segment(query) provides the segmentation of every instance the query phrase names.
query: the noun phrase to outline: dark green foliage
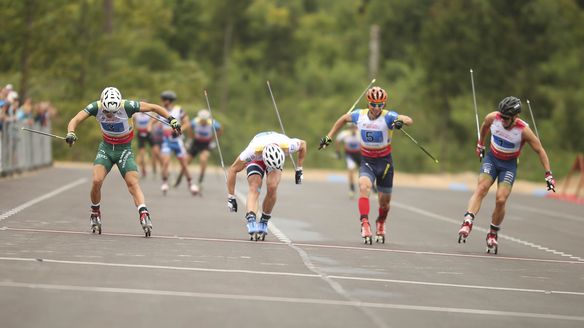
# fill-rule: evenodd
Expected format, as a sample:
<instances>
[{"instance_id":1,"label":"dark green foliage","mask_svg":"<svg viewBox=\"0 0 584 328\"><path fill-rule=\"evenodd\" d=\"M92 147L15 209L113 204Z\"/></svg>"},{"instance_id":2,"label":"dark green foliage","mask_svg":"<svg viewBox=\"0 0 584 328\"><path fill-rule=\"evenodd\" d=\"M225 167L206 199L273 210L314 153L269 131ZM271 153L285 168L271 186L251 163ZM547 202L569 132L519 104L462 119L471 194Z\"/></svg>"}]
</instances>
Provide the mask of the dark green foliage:
<instances>
[{"instance_id":1,"label":"dark green foliage","mask_svg":"<svg viewBox=\"0 0 584 328\"><path fill-rule=\"evenodd\" d=\"M525 99L531 99L540 132L558 177L567 170L575 153L584 151L584 92L584 9L581 0L435 0L402 1L392 0L295 0L283 1L261 0L153 0L149 1L123 0L114 2L113 33L103 33L103 0L76 0L29 1L1 0L0 22L0 82L18 85L20 78L25 6L33 4L33 21L29 44L30 74L28 92L35 99L49 99L60 109L60 115L54 124L55 132L64 132L67 121L89 102L96 99L104 86L118 86L125 97L157 102L161 90L173 89L191 116L205 106L202 90L208 89L215 116L226 127L221 146L229 163L257 131L280 129L266 87L266 79L271 81L288 134L306 139L311 147L306 166L342 168L342 162L333 160L330 152L316 151L319 138L327 132L335 120L346 111L368 82L369 31L372 24L380 25L380 60L377 84L389 90L389 107L414 118L415 124L407 130L441 159L438 167L398 131L394 135L395 162L399 170L421 172L476 170L479 165L474 153L476 137L469 68L474 68L480 119L492 110L503 97L513 95L522 99L525 110L523 117L530 122ZM57 159L92 160L100 135L95 122L87 122L77 131L81 141L71 150L60 144L55 147ZM521 178L541 178L543 169L527 145L521 163Z\"/></svg>"}]
</instances>

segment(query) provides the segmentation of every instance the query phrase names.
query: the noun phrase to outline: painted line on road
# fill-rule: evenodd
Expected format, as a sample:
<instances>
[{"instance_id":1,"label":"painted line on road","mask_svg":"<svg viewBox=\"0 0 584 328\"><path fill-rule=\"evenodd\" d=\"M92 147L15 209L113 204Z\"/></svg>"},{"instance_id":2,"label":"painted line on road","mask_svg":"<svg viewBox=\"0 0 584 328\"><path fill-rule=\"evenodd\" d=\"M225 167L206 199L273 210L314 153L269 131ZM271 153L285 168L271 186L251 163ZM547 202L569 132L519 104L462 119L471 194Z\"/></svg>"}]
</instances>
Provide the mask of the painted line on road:
<instances>
[{"instance_id":1,"label":"painted line on road","mask_svg":"<svg viewBox=\"0 0 584 328\"><path fill-rule=\"evenodd\" d=\"M578 216L559 212L551 211L539 208L535 208L519 205L511 205L512 208L516 208L523 211L526 211L539 214L543 214L548 215L554 217L558 217L562 218L579 222L584 222L584 217L582 216Z\"/></svg>"},{"instance_id":2,"label":"painted line on road","mask_svg":"<svg viewBox=\"0 0 584 328\"><path fill-rule=\"evenodd\" d=\"M390 309L447 313L455 315L458 314L468 314L507 317L517 317L535 319L559 320L574 321L584 321L584 316L577 316L553 314L541 313L519 312L489 310L466 308L441 307L431 306L421 306L401 304L349 301L326 299L279 297L255 295L245 295L214 293L187 292L163 290L122 288L108 287L47 284L29 283L2 281L0 287L9 288L21 288L41 290L52 290L76 292L123 294L195 298L208 299L216 299L236 301L253 301L286 303L360 307L382 309Z\"/></svg>"},{"instance_id":3,"label":"painted line on road","mask_svg":"<svg viewBox=\"0 0 584 328\"><path fill-rule=\"evenodd\" d=\"M26 202L0 215L0 221L1 221L13 215L44 200L48 199L57 195L65 191L75 187L87 181L87 178L81 178L66 185L52 191L43 195Z\"/></svg>"},{"instance_id":4,"label":"painted line on road","mask_svg":"<svg viewBox=\"0 0 584 328\"><path fill-rule=\"evenodd\" d=\"M300 257L306 268L314 273L333 289L337 294L351 302L360 303L361 301L353 297L337 282L329 278L327 274L315 265L314 264L305 250L295 245L271 220L268 225L268 229L281 241L294 250ZM369 309L358 305L355 307L362 312L374 325L380 328L388 327L385 322ZM236 195L240 200L240 201L245 203L247 199L242 193L236 191Z\"/></svg>"},{"instance_id":5,"label":"painted line on road","mask_svg":"<svg viewBox=\"0 0 584 328\"><path fill-rule=\"evenodd\" d=\"M180 266L154 265L119 263L88 261L62 260L42 258L4 257L0 257L0 261L15 262L48 263L70 265L113 267L122 268L180 271L208 272L259 275L266 275L305 278L322 278L317 274L288 272L272 271L249 270L233 269L217 269L196 267ZM458 284L408 280L390 279L331 275L327 278L338 280L348 280L368 282L377 282L423 286L450 287L468 289L476 289L496 291L533 293L540 294L554 294L563 295L584 296L584 292L533 289L521 288L493 286Z\"/></svg>"},{"instance_id":6,"label":"painted line on road","mask_svg":"<svg viewBox=\"0 0 584 328\"><path fill-rule=\"evenodd\" d=\"M573 259L584 263L584 258L579 257L574 255L559 251L546 247L504 234L498 233L499 238L508 240L530 247L550 253L556 255ZM437 214L427 211L408 205L398 202L393 201L391 205L416 213L421 214L428 217L455 224L460 226L461 221L456 220ZM490 230L483 228L474 226L472 229L487 233Z\"/></svg>"},{"instance_id":7,"label":"painted line on road","mask_svg":"<svg viewBox=\"0 0 584 328\"><path fill-rule=\"evenodd\" d=\"M497 255L468 254L440 252L392 249L383 248L365 247L320 244L302 243L293 243L295 246L316 248L349 250L369 252L379 252L424 255L435 256L458 257L483 259L494 260L503 260L550 263L567 264L584 264L584 262L580 261L545 259L518 257L509 257ZM154 235L149 238L160 239L185 240L218 242L235 243L246 243L251 244L255 243L248 240L234 239L179 236ZM27 228L14 228L5 226L0 228L0 231L17 231L39 233L52 233L82 235L92 235L92 232L65 230L37 229ZM114 236L138 238L144 238L144 234L112 233L105 233L104 231L103 236ZM275 245L288 246L284 242L264 241L260 243L265 243Z\"/></svg>"}]
</instances>

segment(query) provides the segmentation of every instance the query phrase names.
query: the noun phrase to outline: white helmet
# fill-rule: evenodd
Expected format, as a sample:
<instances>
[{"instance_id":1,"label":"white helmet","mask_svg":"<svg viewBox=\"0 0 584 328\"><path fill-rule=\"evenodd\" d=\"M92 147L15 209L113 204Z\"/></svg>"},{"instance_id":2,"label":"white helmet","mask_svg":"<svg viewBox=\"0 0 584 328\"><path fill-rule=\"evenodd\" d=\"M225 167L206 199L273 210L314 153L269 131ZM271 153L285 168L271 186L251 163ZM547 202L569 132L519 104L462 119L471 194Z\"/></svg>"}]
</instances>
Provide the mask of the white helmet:
<instances>
[{"instance_id":1,"label":"white helmet","mask_svg":"<svg viewBox=\"0 0 584 328\"><path fill-rule=\"evenodd\" d=\"M285 155L283 150L279 146L275 144L270 144L265 146L262 152L262 157L264 162L268 168L275 169L282 169L284 164L285 159Z\"/></svg>"},{"instance_id":2,"label":"white helmet","mask_svg":"<svg viewBox=\"0 0 584 328\"><path fill-rule=\"evenodd\" d=\"M102 91L100 100L104 111L113 113L117 112L120 108L122 100L122 96L120 92L117 88L113 87L107 87Z\"/></svg>"},{"instance_id":3,"label":"white helmet","mask_svg":"<svg viewBox=\"0 0 584 328\"><path fill-rule=\"evenodd\" d=\"M197 115L200 119L205 120L207 120L211 118L211 116L210 112L206 109L202 109L198 111Z\"/></svg>"}]
</instances>

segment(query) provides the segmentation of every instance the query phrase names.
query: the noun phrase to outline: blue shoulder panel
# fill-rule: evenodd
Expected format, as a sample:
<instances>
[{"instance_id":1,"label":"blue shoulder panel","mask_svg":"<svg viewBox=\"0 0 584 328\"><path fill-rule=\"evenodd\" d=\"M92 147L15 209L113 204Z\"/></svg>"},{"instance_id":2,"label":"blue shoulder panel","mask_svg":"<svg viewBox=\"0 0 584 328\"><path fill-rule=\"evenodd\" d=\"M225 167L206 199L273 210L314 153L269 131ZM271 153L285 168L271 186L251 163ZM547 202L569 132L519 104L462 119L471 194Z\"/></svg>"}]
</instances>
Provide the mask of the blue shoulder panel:
<instances>
[{"instance_id":1,"label":"blue shoulder panel","mask_svg":"<svg viewBox=\"0 0 584 328\"><path fill-rule=\"evenodd\" d=\"M397 119L398 115L398 113L394 111L388 111L385 116L384 118L388 128L392 129L392 125L395 120Z\"/></svg>"}]
</instances>

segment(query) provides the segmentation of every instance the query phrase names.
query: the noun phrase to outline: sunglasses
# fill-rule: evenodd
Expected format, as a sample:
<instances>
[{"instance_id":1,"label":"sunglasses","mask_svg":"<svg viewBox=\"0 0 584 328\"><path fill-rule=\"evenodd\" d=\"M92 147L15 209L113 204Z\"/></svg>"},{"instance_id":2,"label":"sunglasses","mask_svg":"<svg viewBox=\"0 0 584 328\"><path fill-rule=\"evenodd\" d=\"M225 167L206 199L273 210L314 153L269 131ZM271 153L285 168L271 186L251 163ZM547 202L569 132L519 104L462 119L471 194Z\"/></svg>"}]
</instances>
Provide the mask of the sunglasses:
<instances>
[{"instance_id":1,"label":"sunglasses","mask_svg":"<svg viewBox=\"0 0 584 328\"><path fill-rule=\"evenodd\" d=\"M502 115L500 116L502 120L507 121L513 118L509 116L504 116Z\"/></svg>"},{"instance_id":2,"label":"sunglasses","mask_svg":"<svg viewBox=\"0 0 584 328\"><path fill-rule=\"evenodd\" d=\"M383 108L385 105L385 103L378 103L370 102L369 104L370 106L375 108L376 107Z\"/></svg>"}]
</instances>

